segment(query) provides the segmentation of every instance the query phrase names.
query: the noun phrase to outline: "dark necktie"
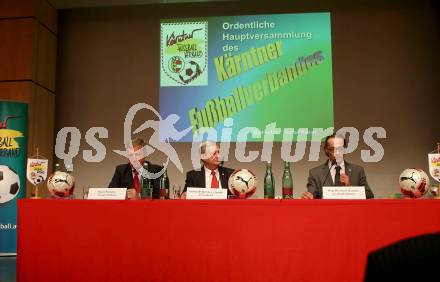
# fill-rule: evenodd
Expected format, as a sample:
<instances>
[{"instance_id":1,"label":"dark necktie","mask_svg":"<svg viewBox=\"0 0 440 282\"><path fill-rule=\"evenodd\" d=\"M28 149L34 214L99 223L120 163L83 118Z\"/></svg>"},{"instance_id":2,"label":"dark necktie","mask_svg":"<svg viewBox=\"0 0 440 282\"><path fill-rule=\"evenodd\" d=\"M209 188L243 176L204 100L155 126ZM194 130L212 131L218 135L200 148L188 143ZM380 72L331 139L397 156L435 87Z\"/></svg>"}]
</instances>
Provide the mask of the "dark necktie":
<instances>
[{"instance_id":1,"label":"dark necktie","mask_svg":"<svg viewBox=\"0 0 440 282\"><path fill-rule=\"evenodd\" d=\"M135 188L138 194L139 193L141 192L141 186L139 178L138 171L135 169L134 168L133 175L134 173L133 184L133 188Z\"/></svg>"},{"instance_id":2,"label":"dark necktie","mask_svg":"<svg viewBox=\"0 0 440 282\"><path fill-rule=\"evenodd\" d=\"M342 184L340 180L340 172L341 168L339 165L335 167L336 172L335 175L335 182L334 180L335 186L342 186Z\"/></svg>"},{"instance_id":3,"label":"dark necktie","mask_svg":"<svg viewBox=\"0 0 440 282\"><path fill-rule=\"evenodd\" d=\"M219 188L219 186L218 179L217 179L215 170L213 170L211 171L212 179L211 184L211 188Z\"/></svg>"}]
</instances>

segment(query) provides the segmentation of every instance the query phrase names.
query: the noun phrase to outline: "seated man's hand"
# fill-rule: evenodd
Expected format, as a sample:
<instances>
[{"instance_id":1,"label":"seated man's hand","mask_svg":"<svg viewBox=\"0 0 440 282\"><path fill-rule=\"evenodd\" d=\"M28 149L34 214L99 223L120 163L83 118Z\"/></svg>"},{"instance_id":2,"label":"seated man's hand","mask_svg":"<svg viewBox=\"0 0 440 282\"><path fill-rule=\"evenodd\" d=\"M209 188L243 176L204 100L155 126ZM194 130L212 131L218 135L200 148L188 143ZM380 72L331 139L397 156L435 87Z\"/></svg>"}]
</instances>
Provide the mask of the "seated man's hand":
<instances>
[{"instance_id":1,"label":"seated man's hand","mask_svg":"<svg viewBox=\"0 0 440 282\"><path fill-rule=\"evenodd\" d=\"M304 192L301 198L304 199L314 199L314 198L313 194L308 191Z\"/></svg>"},{"instance_id":2,"label":"seated man's hand","mask_svg":"<svg viewBox=\"0 0 440 282\"><path fill-rule=\"evenodd\" d=\"M180 197L180 199L186 199L186 192L183 192Z\"/></svg>"},{"instance_id":3,"label":"seated man's hand","mask_svg":"<svg viewBox=\"0 0 440 282\"><path fill-rule=\"evenodd\" d=\"M137 189L131 188L129 189L127 189L127 199L135 200L140 198L139 197L139 196L136 190Z\"/></svg>"},{"instance_id":4,"label":"seated man's hand","mask_svg":"<svg viewBox=\"0 0 440 282\"><path fill-rule=\"evenodd\" d=\"M349 176L345 174L341 174L340 179L341 183L345 186L350 186L350 181Z\"/></svg>"}]
</instances>

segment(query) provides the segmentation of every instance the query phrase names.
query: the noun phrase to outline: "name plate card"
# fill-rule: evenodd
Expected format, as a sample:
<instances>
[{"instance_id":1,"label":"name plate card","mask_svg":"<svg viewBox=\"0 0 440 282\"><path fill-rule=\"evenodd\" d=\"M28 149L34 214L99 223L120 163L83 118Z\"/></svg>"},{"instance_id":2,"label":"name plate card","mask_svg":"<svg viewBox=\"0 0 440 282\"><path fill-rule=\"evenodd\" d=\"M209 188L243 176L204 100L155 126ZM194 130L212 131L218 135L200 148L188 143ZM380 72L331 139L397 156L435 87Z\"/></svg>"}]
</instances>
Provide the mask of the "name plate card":
<instances>
[{"instance_id":1,"label":"name plate card","mask_svg":"<svg viewBox=\"0 0 440 282\"><path fill-rule=\"evenodd\" d=\"M227 189L217 189L219 188L214 189L208 188L204 188L188 187L187 190L186 198L189 199L227 199Z\"/></svg>"},{"instance_id":2,"label":"name plate card","mask_svg":"<svg viewBox=\"0 0 440 282\"><path fill-rule=\"evenodd\" d=\"M363 186L324 186L323 189L323 199L366 199L365 187Z\"/></svg>"},{"instance_id":3,"label":"name plate card","mask_svg":"<svg viewBox=\"0 0 440 282\"><path fill-rule=\"evenodd\" d=\"M88 192L87 200L88 199L99 200L125 200L126 198L126 194L127 188L90 188Z\"/></svg>"}]
</instances>

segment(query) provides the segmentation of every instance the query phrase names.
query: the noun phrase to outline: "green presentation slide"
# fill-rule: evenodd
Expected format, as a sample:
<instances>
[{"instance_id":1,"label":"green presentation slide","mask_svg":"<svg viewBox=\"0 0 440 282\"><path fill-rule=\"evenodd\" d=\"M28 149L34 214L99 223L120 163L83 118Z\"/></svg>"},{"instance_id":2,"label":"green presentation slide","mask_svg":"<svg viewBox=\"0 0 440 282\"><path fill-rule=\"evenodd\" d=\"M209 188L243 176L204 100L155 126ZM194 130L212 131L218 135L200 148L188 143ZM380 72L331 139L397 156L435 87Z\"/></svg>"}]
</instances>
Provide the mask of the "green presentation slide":
<instances>
[{"instance_id":1,"label":"green presentation slide","mask_svg":"<svg viewBox=\"0 0 440 282\"><path fill-rule=\"evenodd\" d=\"M311 139L313 129L334 127L333 100L331 34L330 13L303 13L301 14L285 14L238 16L161 20L160 93L160 114L163 119L174 114L180 118L173 126L179 131L189 131L180 141L190 142L207 134L206 128L212 128L216 134L215 139L219 141L262 141L267 133L275 127L282 130L274 135L274 141L283 141L284 132L294 132L287 137L292 141L298 140L298 132L307 130L306 140ZM172 133L161 127L161 138L167 139Z\"/></svg>"}]
</instances>

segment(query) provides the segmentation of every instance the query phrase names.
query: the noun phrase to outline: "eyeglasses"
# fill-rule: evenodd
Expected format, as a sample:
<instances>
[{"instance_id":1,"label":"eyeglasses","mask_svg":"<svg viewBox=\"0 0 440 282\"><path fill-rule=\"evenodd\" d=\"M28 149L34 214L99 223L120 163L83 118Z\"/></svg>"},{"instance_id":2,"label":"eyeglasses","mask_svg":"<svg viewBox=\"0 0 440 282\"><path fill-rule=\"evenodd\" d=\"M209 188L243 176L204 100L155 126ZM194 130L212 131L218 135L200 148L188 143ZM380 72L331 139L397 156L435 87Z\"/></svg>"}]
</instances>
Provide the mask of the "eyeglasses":
<instances>
[{"instance_id":1,"label":"eyeglasses","mask_svg":"<svg viewBox=\"0 0 440 282\"><path fill-rule=\"evenodd\" d=\"M346 148L344 147L336 147L338 148L330 147L326 147L328 151L336 153L344 153Z\"/></svg>"}]
</instances>

